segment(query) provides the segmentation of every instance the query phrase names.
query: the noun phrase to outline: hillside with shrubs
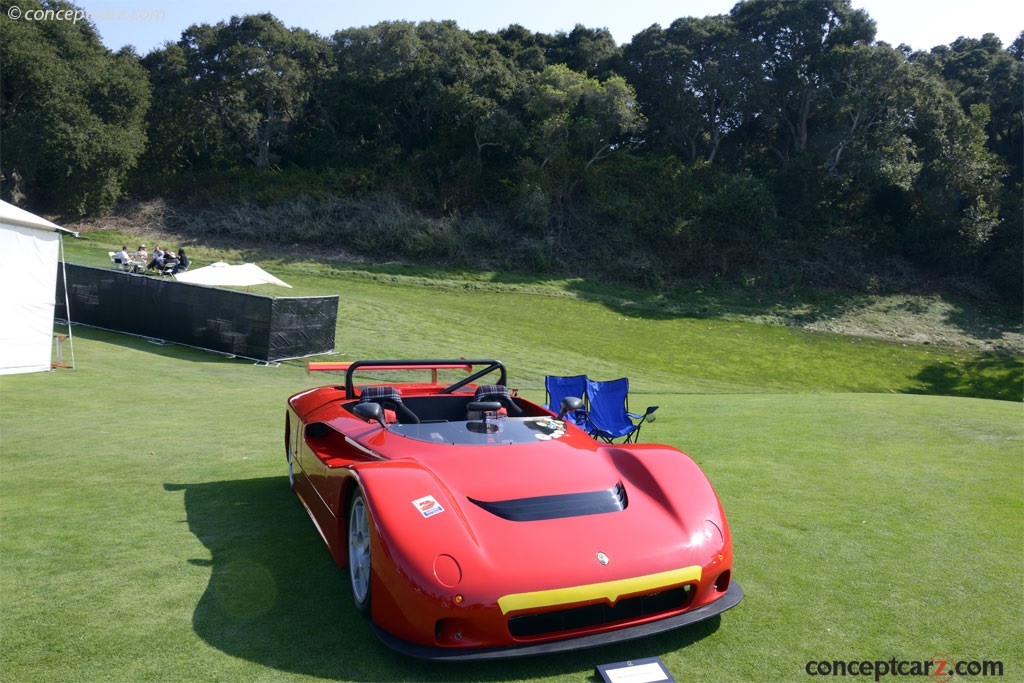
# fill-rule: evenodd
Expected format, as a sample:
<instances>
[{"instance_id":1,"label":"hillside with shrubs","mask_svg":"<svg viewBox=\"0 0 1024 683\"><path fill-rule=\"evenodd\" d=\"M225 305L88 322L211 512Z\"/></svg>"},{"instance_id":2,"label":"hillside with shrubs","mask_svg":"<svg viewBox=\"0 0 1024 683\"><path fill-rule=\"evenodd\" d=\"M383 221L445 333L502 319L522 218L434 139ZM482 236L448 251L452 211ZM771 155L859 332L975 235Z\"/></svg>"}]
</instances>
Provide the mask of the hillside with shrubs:
<instances>
[{"instance_id":1,"label":"hillside with shrubs","mask_svg":"<svg viewBox=\"0 0 1024 683\"><path fill-rule=\"evenodd\" d=\"M149 54L106 50L89 22L18 22L7 19L7 6L40 3L3 1L0 197L28 209L68 221L142 215L137 207L160 203L147 228L192 239L315 249L374 259L580 275L652 289L693 280L776 290L808 286L882 292L963 287L965 295L1019 303L1022 293L1022 188L1024 33L1007 47L992 33L922 50L876 41L874 19L847 0L741 1L725 16L681 17L667 26L653 25L619 46L606 29L579 27L549 36L514 25L496 32L469 32L453 22L388 22L324 34L286 27L271 14L230 17L215 25L197 24Z\"/></svg>"}]
</instances>

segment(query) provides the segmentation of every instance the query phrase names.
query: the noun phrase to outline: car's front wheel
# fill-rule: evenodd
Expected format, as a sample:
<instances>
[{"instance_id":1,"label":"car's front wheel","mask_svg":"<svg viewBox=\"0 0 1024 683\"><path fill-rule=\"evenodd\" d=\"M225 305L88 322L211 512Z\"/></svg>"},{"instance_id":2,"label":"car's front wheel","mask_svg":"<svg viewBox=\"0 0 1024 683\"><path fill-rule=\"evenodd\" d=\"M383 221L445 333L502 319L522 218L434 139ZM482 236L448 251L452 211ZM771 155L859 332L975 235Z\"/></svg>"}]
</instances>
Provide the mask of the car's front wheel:
<instances>
[{"instance_id":1,"label":"car's front wheel","mask_svg":"<svg viewBox=\"0 0 1024 683\"><path fill-rule=\"evenodd\" d=\"M370 616L371 592L371 574L372 568L371 559L370 534L371 518L362 491L357 489L351 499L348 512L348 553L350 580L353 599L356 609L364 616Z\"/></svg>"}]
</instances>

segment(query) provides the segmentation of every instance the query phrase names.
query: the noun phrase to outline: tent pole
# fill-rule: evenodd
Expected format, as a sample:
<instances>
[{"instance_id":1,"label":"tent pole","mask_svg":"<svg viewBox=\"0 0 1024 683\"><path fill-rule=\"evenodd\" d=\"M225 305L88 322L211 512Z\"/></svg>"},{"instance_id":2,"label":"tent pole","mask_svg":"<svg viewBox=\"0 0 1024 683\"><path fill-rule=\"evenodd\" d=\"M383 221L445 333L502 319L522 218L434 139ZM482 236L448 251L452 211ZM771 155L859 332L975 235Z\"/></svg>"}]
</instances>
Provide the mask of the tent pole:
<instances>
[{"instance_id":1,"label":"tent pole","mask_svg":"<svg viewBox=\"0 0 1024 683\"><path fill-rule=\"evenodd\" d=\"M71 354L71 369L75 369L75 364L74 347L68 289L68 285L66 273L66 263L63 244L63 235L59 236L61 264L61 268L64 286L65 298L65 310L67 318L68 338L69 346Z\"/></svg>"}]
</instances>

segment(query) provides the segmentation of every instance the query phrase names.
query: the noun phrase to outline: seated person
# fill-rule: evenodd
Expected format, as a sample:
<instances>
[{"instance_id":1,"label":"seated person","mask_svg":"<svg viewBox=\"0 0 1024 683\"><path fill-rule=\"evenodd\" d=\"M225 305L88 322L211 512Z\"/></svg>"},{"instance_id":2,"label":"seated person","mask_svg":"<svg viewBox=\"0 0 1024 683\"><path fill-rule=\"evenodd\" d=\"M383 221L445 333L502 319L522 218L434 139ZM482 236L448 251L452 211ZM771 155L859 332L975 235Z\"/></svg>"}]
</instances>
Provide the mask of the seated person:
<instances>
[{"instance_id":1,"label":"seated person","mask_svg":"<svg viewBox=\"0 0 1024 683\"><path fill-rule=\"evenodd\" d=\"M143 263L147 262L148 256L145 246L140 244L134 255L136 259Z\"/></svg>"},{"instance_id":2,"label":"seated person","mask_svg":"<svg viewBox=\"0 0 1024 683\"><path fill-rule=\"evenodd\" d=\"M114 262L121 265L126 266L131 264L131 255L127 252L127 248L124 244L121 250L114 255Z\"/></svg>"},{"instance_id":3,"label":"seated person","mask_svg":"<svg viewBox=\"0 0 1024 683\"><path fill-rule=\"evenodd\" d=\"M165 253L159 245L157 245L153 254L153 258L147 266L147 269L151 269L162 270L164 263Z\"/></svg>"},{"instance_id":4,"label":"seated person","mask_svg":"<svg viewBox=\"0 0 1024 683\"><path fill-rule=\"evenodd\" d=\"M183 248L179 248L177 255L177 263L173 266L172 275L177 274L178 272L186 270L189 266L190 262Z\"/></svg>"}]
</instances>

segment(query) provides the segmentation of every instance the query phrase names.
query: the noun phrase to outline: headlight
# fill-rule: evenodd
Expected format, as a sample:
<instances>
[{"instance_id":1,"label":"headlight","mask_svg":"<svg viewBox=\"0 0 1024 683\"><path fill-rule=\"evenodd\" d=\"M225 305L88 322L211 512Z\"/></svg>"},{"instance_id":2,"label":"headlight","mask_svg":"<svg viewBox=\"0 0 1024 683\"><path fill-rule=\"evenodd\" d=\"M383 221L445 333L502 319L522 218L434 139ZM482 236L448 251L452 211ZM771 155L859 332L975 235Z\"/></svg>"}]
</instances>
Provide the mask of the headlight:
<instances>
[{"instance_id":1,"label":"headlight","mask_svg":"<svg viewBox=\"0 0 1024 683\"><path fill-rule=\"evenodd\" d=\"M724 542L724 534L718 526L719 525L708 519L704 522L702 534L702 543L708 544L714 547L720 547Z\"/></svg>"},{"instance_id":2,"label":"headlight","mask_svg":"<svg viewBox=\"0 0 1024 683\"><path fill-rule=\"evenodd\" d=\"M452 588L458 585L462 577L461 567L454 557L446 554L441 554L436 557L434 561L433 568L435 577L440 584L448 588Z\"/></svg>"}]
</instances>

